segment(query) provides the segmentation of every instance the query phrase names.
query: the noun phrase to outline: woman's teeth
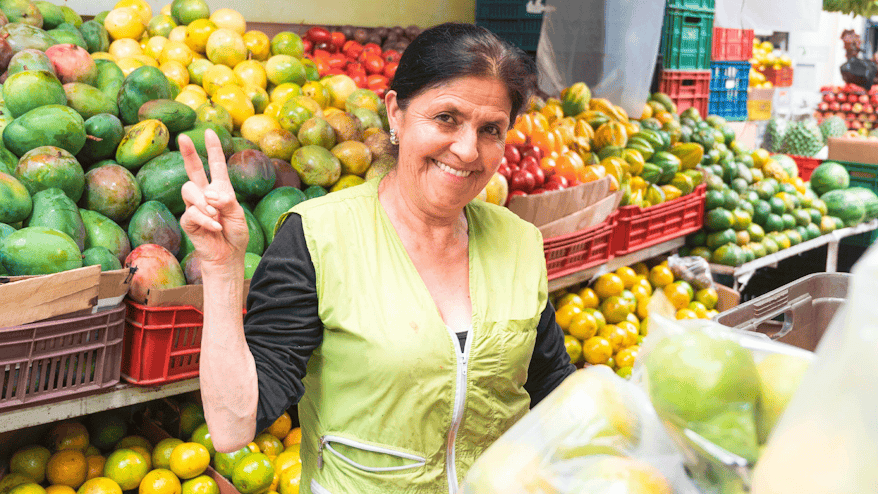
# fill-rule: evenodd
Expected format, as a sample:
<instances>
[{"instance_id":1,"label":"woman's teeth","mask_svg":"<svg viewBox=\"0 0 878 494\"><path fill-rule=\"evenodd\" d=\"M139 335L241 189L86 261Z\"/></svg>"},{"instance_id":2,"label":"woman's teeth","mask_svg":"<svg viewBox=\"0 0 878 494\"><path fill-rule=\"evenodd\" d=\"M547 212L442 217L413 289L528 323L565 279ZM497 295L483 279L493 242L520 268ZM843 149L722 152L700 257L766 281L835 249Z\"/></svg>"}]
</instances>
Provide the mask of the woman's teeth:
<instances>
[{"instance_id":1,"label":"woman's teeth","mask_svg":"<svg viewBox=\"0 0 878 494\"><path fill-rule=\"evenodd\" d=\"M456 170L448 166L441 162L434 160L434 163L442 170L446 172L455 176L463 178L469 176L473 171L464 171Z\"/></svg>"}]
</instances>

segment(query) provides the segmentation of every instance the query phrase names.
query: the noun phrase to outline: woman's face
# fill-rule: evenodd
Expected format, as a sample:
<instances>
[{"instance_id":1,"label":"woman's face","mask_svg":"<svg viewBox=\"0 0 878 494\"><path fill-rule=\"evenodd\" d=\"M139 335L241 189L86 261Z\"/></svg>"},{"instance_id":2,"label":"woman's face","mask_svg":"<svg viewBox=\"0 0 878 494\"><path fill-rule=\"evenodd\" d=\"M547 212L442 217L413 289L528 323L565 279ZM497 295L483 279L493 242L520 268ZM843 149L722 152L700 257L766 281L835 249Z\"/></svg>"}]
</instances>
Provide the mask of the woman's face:
<instances>
[{"instance_id":1,"label":"woman's face","mask_svg":"<svg viewBox=\"0 0 878 494\"><path fill-rule=\"evenodd\" d=\"M510 124L511 103L504 83L492 77L463 77L446 82L411 99L407 108L403 110L398 106L395 92L389 92L386 100L390 127L397 130L400 145L397 172L401 184L413 191L412 196L428 213L445 216L458 212L482 190L497 169L503 156L506 131Z\"/></svg>"}]
</instances>

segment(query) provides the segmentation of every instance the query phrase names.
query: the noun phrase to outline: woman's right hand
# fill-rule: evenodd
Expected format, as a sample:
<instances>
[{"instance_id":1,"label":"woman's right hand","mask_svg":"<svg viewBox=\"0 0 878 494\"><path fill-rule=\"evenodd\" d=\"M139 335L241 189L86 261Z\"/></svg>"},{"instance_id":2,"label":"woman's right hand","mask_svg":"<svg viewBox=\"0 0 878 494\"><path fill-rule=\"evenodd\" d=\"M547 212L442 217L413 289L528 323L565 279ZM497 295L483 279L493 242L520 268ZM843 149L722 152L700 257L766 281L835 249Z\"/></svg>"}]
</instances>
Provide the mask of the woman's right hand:
<instances>
[{"instance_id":1,"label":"woman's right hand","mask_svg":"<svg viewBox=\"0 0 878 494\"><path fill-rule=\"evenodd\" d=\"M237 201L228 174L227 165L219 138L211 129L204 133L211 179L209 183L201 161L190 138L184 134L179 135L179 145L189 180L182 186L182 194L186 209L180 221L180 225L193 244L202 262L202 271L232 270L239 264L243 270L243 259L249 239L249 232L243 210Z\"/></svg>"}]
</instances>

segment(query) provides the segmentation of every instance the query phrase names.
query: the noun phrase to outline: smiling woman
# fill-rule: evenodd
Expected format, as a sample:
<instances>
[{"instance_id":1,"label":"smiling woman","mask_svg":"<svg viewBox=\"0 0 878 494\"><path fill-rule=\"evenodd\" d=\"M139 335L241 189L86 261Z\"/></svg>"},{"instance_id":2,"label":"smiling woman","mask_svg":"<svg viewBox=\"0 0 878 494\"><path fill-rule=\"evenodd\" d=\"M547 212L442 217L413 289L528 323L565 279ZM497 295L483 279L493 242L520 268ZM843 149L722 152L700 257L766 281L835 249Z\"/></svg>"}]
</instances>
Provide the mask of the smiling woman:
<instances>
[{"instance_id":1,"label":"smiling woman","mask_svg":"<svg viewBox=\"0 0 878 494\"><path fill-rule=\"evenodd\" d=\"M301 203L286 214L251 281L245 321L234 311L240 304L243 258L248 240L246 222L230 185L219 141L210 131L206 137L212 182L207 180L200 160L186 137L180 143L190 180L182 192L188 208L181 222L202 261L205 307L200 366L201 392L214 446L223 453L239 449L296 402L302 429L302 493L385 492L454 492L480 453L573 371L548 296L542 239L537 229L506 209L474 199L493 175L503 157L506 132L534 88L536 67L526 54L473 25L444 24L423 32L403 54L394 83L385 100L399 163L383 177Z\"/></svg>"}]
</instances>

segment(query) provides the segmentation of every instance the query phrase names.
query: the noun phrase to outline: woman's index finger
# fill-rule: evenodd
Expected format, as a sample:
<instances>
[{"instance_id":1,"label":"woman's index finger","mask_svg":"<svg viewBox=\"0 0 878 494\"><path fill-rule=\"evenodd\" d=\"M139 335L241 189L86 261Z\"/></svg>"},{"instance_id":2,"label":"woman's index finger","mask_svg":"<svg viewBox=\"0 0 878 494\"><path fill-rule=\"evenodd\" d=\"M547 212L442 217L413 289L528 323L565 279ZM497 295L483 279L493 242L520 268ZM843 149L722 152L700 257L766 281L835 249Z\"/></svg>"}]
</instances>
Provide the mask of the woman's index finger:
<instances>
[{"instance_id":1,"label":"woman's index finger","mask_svg":"<svg viewBox=\"0 0 878 494\"><path fill-rule=\"evenodd\" d=\"M217 184L221 182L228 183L231 188L225 156L220 140L216 133L211 129L206 129L204 138L211 178L211 183Z\"/></svg>"},{"instance_id":2,"label":"woman's index finger","mask_svg":"<svg viewBox=\"0 0 878 494\"><path fill-rule=\"evenodd\" d=\"M185 169L190 180L196 185L201 188L207 187L209 183L204 169L202 161L195 149L194 145L189 137L183 133L178 136L179 147L184 163Z\"/></svg>"}]
</instances>

